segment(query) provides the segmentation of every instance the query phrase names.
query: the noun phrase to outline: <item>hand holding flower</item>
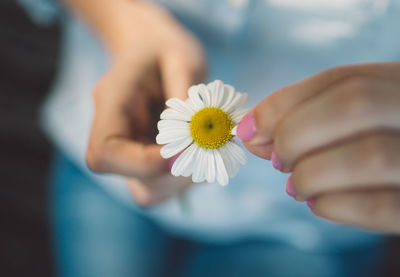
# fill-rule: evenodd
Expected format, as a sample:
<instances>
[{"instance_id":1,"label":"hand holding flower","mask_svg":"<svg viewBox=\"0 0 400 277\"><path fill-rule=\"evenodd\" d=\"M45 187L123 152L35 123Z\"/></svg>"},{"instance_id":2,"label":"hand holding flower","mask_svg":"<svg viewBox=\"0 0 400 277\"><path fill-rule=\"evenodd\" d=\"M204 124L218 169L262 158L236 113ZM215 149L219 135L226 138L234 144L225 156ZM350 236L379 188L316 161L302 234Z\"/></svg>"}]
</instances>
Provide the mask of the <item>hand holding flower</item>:
<instances>
[{"instance_id":1,"label":"hand holding flower","mask_svg":"<svg viewBox=\"0 0 400 277\"><path fill-rule=\"evenodd\" d=\"M383 63L346 66L331 69L313 76L300 82L281 89L267 97L256 106L239 124L237 134L242 138L247 149L256 155L266 159L272 158L275 166L281 171L294 173L287 183L287 191L299 201L307 201L313 212L317 215L339 222L387 232L400 233L400 68L400 63Z\"/></svg>"},{"instance_id":2,"label":"hand holding flower","mask_svg":"<svg viewBox=\"0 0 400 277\"><path fill-rule=\"evenodd\" d=\"M164 107L165 98L186 98L187 90L192 84L202 82L205 76L205 61L202 48L197 39L181 26L167 11L156 5L146 1L106 0L67 0L73 10L81 14L103 40L111 55L111 65L109 70L99 81L93 93L94 97L95 113L87 153L87 164L93 171L118 174L126 176L134 198L139 205L147 206L158 203L181 192L191 181L187 178L178 178L170 175L168 171L168 162L160 156L160 146L155 144L156 126L160 113Z\"/></svg>"}]
</instances>

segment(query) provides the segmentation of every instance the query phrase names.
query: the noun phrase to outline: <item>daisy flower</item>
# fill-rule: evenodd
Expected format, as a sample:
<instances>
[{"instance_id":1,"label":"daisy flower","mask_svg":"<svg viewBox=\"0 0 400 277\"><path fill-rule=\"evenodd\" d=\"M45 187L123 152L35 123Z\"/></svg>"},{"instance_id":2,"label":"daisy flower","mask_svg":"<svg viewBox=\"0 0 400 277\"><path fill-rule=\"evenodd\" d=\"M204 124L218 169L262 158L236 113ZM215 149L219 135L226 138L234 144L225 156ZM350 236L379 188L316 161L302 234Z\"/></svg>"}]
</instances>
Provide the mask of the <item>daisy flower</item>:
<instances>
[{"instance_id":1,"label":"daisy flower","mask_svg":"<svg viewBox=\"0 0 400 277\"><path fill-rule=\"evenodd\" d=\"M244 151L233 140L236 133L236 126L247 111L244 107L248 101L248 95L236 92L233 87L217 80L206 85L201 84L190 87L188 92L189 98L185 101L175 98L168 99L166 103L168 108L161 113L158 125L159 134L155 137L158 144L165 144L161 150L161 156L167 159L181 153L172 166L171 173L175 176L192 176L192 180L197 183L206 181L210 183L216 182L222 185L227 185L229 180L237 174L240 164L244 165L248 160Z\"/></svg>"}]
</instances>

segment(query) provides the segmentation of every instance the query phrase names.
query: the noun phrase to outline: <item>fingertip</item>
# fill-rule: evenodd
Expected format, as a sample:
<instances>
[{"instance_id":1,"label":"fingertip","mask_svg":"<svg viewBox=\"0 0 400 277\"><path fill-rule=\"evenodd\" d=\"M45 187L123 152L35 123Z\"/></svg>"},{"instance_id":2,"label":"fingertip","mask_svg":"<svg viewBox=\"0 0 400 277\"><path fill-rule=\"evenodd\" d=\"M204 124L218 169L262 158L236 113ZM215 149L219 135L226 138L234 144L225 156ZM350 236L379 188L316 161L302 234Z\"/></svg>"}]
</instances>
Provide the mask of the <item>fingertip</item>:
<instances>
[{"instance_id":1,"label":"fingertip","mask_svg":"<svg viewBox=\"0 0 400 277\"><path fill-rule=\"evenodd\" d=\"M296 192L293 185L292 176L290 176L287 181L285 187L286 193L290 196L294 198L296 197Z\"/></svg>"},{"instance_id":2,"label":"fingertip","mask_svg":"<svg viewBox=\"0 0 400 277\"><path fill-rule=\"evenodd\" d=\"M236 130L237 135L243 142L247 142L251 140L255 135L257 131L257 129L254 116L254 112L250 112L244 117L243 118L239 123Z\"/></svg>"},{"instance_id":3,"label":"fingertip","mask_svg":"<svg viewBox=\"0 0 400 277\"><path fill-rule=\"evenodd\" d=\"M314 209L315 205L315 198L313 197L311 198L306 201L306 205L312 210Z\"/></svg>"},{"instance_id":4,"label":"fingertip","mask_svg":"<svg viewBox=\"0 0 400 277\"><path fill-rule=\"evenodd\" d=\"M283 169L283 165L282 162L277 155L274 149L272 149L271 154L271 162L274 168L280 171L284 170Z\"/></svg>"},{"instance_id":5,"label":"fingertip","mask_svg":"<svg viewBox=\"0 0 400 277\"><path fill-rule=\"evenodd\" d=\"M171 171L174 164L178 157L179 157L180 153L172 157L168 160L168 167L169 171Z\"/></svg>"}]
</instances>

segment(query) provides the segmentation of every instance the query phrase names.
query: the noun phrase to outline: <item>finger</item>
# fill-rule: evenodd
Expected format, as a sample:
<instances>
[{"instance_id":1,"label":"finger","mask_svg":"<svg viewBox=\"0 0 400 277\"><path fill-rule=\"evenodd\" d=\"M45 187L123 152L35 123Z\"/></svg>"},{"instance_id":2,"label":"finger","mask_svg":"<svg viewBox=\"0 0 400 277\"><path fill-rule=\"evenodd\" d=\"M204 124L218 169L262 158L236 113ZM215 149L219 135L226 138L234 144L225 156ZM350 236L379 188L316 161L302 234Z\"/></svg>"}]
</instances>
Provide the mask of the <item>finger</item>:
<instances>
[{"instance_id":1,"label":"finger","mask_svg":"<svg viewBox=\"0 0 400 277\"><path fill-rule=\"evenodd\" d=\"M277 124L287 113L306 100L319 94L324 92L327 88L336 83L347 78L355 77L359 76L384 78L396 80L400 80L400 63L377 63L373 64L365 64L345 66L333 68L320 73L292 85L283 88L275 92L264 99L249 113L254 113L254 119L253 123L246 122L246 124L240 123L238 127L238 134L240 138L240 129L253 130L247 127L252 124L255 126L254 131L244 139L244 144L248 150L263 158L270 159L270 152L266 154L262 154L258 153L254 146L259 145L267 145L273 142L274 131Z\"/></svg>"},{"instance_id":2,"label":"finger","mask_svg":"<svg viewBox=\"0 0 400 277\"><path fill-rule=\"evenodd\" d=\"M177 177L173 176L169 174L166 174L150 180L140 180L135 178L131 178L127 180L130 189L133 197L138 205L145 207L153 206L173 197L182 194L183 191L187 189L192 182L191 178Z\"/></svg>"},{"instance_id":3,"label":"finger","mask_svg":"<svg viewBox=\"0 0 400 277\"><path fill-rule=\"evenodd\" d=\"M377 134L368 135L344 144L315 153L300 160L295 166L291 180L293 187L293 193L297 201L303 201L316 195L332 193L336 191L380 188L386 186L391 186L400 188L400 135L382 132Z\"/></svg>"},{"instance_id":4,"label":"finger","mask_svg":"<svg viewBox=\"0 0 400 277\"><path fill-rule=\"evenodd\" d=\"M365 191L356 191L331 194L326 194L319 196L312 200L310 207L313 213L321 217L337 222L374 230L400 234L400 189L388 188L384 189Z\"/></svg>"},{"instance_id":5,"label":"finger","mask_svg":"<svg viewBox=\"0 0 400 277\"><path fill-rule=\"evenodd\" d=\"M333 147L338 143L364 133L368 133L380 130L400 130L400 95L399 91L400 82L359 77L347 80L331 87L322 94L297 106L297 108L288 113L276 127L275 131L274 146L283 167L283 171L290 171L296 161L308 153L317 151L325 147Z\"/></svg>"},{"instance_id":6,"label":"finger","mask_svg":"<svg viewBox=\"0 0 400 277\"><path fill-rule=\"evenodd\" d=\"M188 98L188 90L190 86L203 82L205 78L206 72L206 68L205 61L201 58L203 57L192 60L188 58L183 57L181 53L167 52L162 58L160 62L160 66L162 78L162 82L167 99L175 97L184 100Z\"/></svg>"},{"instance_id":7,"label":"finger","mask_svg":"<svg viewBox=\"0 0 400 277\"><path fill-rule=\"evenodd\" d=\"M125 71L118 67L113 69L105 76L96 89L94 94L94 98L96 110L90 136L87 154L87 162L89 167L96 172L104 172L120 174L128 176L146 176L154 174L160 174L167 170L167 161L162 159L159 152L161 146L153 145L145 145L130 139L137 136L133 131L140 131L139 128L147 128L145 120L138 118L137 122L132 122L132 112L139 112L139 110L133 111L128 103L132 101L141 101L140 94L133 91L140 89L136 85L135 72L129 74ZM138 109L144 109L145 105L138 105ZM139 114L143 115L148 111L142 110Z\"/></svg>"},{"instance_id":8,"label":"finger","mask_svg":"<svg viewBox=\"0 0 400 277\"><path fill-rule=\"evenodd\" d=\"M160 155L160 151L161 147L157 145L145 145L133 142L130 140L123 137L116 137L110 137L98 146L92 143L89 147L87 154L87 163L90 169L99 173L113 173L131 177L137 177L144 178L155 175L159 175L168 170L168 161L163 159Z\"/></svg>"}]
</instances>

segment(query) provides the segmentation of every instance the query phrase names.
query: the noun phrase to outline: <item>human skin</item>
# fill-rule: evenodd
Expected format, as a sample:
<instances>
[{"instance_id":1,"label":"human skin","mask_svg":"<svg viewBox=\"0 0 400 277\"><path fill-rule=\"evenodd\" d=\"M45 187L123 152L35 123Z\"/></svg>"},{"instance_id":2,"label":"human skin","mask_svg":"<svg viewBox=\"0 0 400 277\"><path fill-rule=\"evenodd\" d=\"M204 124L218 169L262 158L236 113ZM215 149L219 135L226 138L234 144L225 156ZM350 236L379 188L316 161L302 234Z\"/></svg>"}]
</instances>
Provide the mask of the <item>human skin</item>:
<instances>
[{"instance_id":1,"label":"human skin","mask_svg":"<svg viewBox=\"0 0 400 277\"><path fill-rule=\"evenodd\" d=\"M257 104L239 124L237 132L244 142L245 147L254 154L265 159L272 159L273 164L279 171L292 173L286 185L286 191L298 201L306 201L314 214L333 221L374 230L400 234L400 63L373 63L336 67L317 74L299 82L283 88L273 93Z\"/></svg>"},{"instance_id":2,"label":"human skin","mask_svg":"<svg viewBox=\"0 0 400 277\"><path fill-rule=\"evenodd\" d=\"M286 189L299 201L308 201L314 214L334 221L387 232L400 233L400 138L398 134L400 127L400 63L381 63L337 67L317 74L303 81L283 88L273 93L258 104L239 126L238 132L248 150L260 157L270 159L272 154L274 165L283 172L293 172ZM155 204L177 194L189 184L191 180L170 176L167 164L159 155L160 146L153 144L154 130L149 130L154 118L148 107L151 103L161 109L164 99L172 97L186 98L186 91L190 85L203 81L205 69L204 54L198 41L181 26L163 9L152 4L139 1L115 0L66 0L71 9L85 19L100 36L110 51L112 62L110 69L102 78L94 91L95 114L87 154L88 165L94 171L120 174L126 176L136 202L144 206ZM251 133L244 134L241 129Z\"/></svg>"},{"instance_id":3,"label":"human skin","mask_svg":"<svg viewBox=\"0 0 400 277\"><path fill-rule=\"evenodd\" d=\"M205 56L202 47L195 37L181 26L168 12L159 6L145 1L113 0L64 0L66 6L77 16L83 18L103 41L111 56L111 66L98 82L93 92L95 111L87 153L87 164L93 171L101 173L113 173L125 176L134 198L139 205L150 206L182 192L191 182L190 178L174 177L169 173L168 162L160 156L160 146L155 144L156 124L164 107L165 99L173 97L187 99L187 91L190 86L204 81L206 69Z\"/></svg>"}]
</instances>

